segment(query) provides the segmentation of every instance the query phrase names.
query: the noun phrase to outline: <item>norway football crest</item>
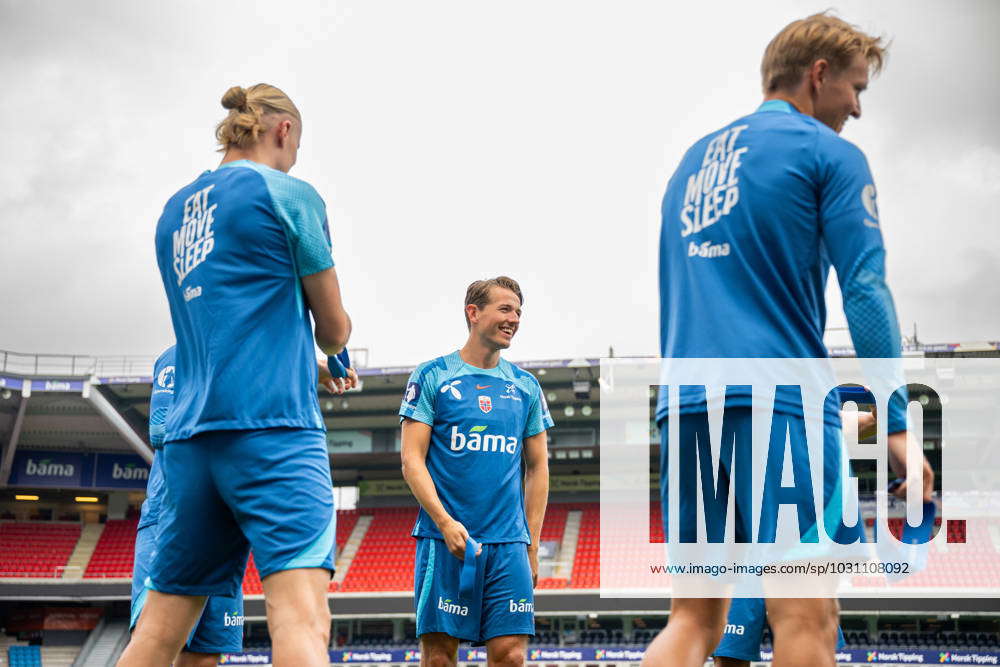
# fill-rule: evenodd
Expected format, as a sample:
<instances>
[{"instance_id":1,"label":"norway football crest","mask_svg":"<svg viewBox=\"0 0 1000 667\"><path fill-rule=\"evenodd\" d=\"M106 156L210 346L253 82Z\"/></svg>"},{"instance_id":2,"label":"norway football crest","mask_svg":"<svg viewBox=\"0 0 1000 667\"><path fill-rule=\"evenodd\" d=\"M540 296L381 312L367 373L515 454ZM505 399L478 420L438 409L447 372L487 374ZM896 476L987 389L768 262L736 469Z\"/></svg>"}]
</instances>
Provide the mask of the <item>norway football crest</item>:
<instances>
[{"instance_id":1,"label":"norway football crest","mask_svg":"<svg viewBox=\"0 0 1000 667\"><path fill-rule=\"evenodd\" d=\"M478 395L478 401L480 410L484 413L489 413L492 409L492 405L491 398L488 396Z\"/></svg>"}]
</instances>

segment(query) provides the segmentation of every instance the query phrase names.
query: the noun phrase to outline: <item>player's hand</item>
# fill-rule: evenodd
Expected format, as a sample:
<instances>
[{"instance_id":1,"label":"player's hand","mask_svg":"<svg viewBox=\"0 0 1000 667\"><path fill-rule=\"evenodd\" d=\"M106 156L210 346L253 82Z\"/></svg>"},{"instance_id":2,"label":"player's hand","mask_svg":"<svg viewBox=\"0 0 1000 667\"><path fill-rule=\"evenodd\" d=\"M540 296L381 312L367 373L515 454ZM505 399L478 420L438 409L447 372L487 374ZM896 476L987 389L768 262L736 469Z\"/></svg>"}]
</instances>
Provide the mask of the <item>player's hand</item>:
<instances>
[{"instance_id":1,"label":"player's hand","mask_svg":"<svg viewBox=\"0 0 1000 667\"><path fill-rule=\"evenodd\" d=\"M934 473L926 457L923 457L923 468L922 472L923 490L922 494L923 502L929 502L933 501ZM905 500L907 491L906 491L908 483L905 479L892 493L897 497Z\"/></svg>"},{"instance_id":2,"label":"player's hand","mask_svg":"<svg viewBox=\"0 0 1000 667\"><path fill-rule=\"evenodd\" d=\"M335 378L330 374L326 359L318 359L317 361L319 376L319 385L334 394L342 394L347 390L358 386L358 376L356 370L352 368L347 369L348 375L346 378Z\"/></svg>"},{"instance_id":3,"label":"player's hand","mask_svg":"<svg viewBox=\"0 0 1000 667\"><path fill-rule=\"evenodd\" d=\"M465 554L466 544L469 539L469 535L467 530L462 523L452 519L450 522L439 528L445 541L447 547L451 554L460 560L464 560ZM482 549L481 544L477 550L476 555L480 555Z\"/></svg>"},{"instance_id":4,"label":"player's hand","mask_svg":"<svg viewBox=\"0 0 1000 667\"><path fill-rule=\"evenodd\" d=\"M912 437L907 431L889 434L889 460L890 466L899 477L904 478L903 483L893 491L893 495L905 499L908 482L905 478L907 465L906 459L907 453L907 440ZM924 503L933 501L934 473L926 457L921 452L922 466L922 495Z\"/></svg>"},{"instance_id":5,"label":"player's hand","mask_svg":"<svg viewBox=\"0 0 1000 667\"><path fill-rule=\"evenodd\" d=\"M857 426L857 436L859 441L863 440L873 433L876 425L876 416L874 411L870 412L860 411L854 412L842 411L840 413L842 424L842 428L846 428L850 420L856 418Z\"/></svg>"},{"instance_id":6,"label":"player's hand","mask_svg":"<svg viewBox=\"0 0 1000 667\"><path fill-rule=\"evenodd\" d=\"M538 552L538 546L529 545L527 550L532 577L532 582L533 588L537 586L539 569Z\"/></svg>"}]
</instances>

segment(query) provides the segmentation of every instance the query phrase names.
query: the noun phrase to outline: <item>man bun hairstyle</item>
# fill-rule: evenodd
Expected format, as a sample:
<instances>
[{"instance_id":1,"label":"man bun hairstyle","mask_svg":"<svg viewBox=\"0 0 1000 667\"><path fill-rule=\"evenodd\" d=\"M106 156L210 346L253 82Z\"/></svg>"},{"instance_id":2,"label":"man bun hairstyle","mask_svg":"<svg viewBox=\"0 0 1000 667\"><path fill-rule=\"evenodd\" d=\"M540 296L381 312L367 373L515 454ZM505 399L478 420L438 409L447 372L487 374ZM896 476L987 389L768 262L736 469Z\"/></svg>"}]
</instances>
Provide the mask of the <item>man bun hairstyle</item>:
<instances>
[{"instance_id":1,"label":"man bun hairstyle","mask_svg":"<svg viewBox=\"0 0 1000 667\"><path fill-rule=\"evenodd\" d=\"M246 89L236 86L229 88L222 97L221 105L230 112L216 127L216 138L220 146L219 151L223 152L232 147L243 149L249 148L257 142L261 134L269 129L276 115L287 114L301 122L301 117L297 108L284 92L276 87L264 83L260 83Z\"/></svg>"},{"instance_id":2,"label":"man bun hairstyle","mask_svg":"<svg viewBox=\"0 0 1000 667\"><path fill-rule=\"evenodd\" d=\"M853 60L859 54L865 57L871 70L876 74L880 72L887 56L888 45L884 43L883 38L871 36L843 20L826 12L822 12L794 21L781 30L766 47L761 65L762 84L765 95L781 90L790 91L798 85L803 75L813 63L820 59L827 59L835 72L848 68Z\"/></svg>"},{"instance_id":3,"label":"man bun hairstyle","mask_svg":"<svg viewBox=\"0 0 1000 667\"><path fill-rule=\"evenodd\" d=\"M496 287L509 290L515 294L522 305L524 301L520 286L514 279L506 276L499 276L495 278L479 280L475 281L468 286L465 299L465 306L471 305L475 305L479 308L485 307L490 301L490 292L491 288ZM466 311L465 316L467 328L471 329L471 322Z\"/></svg>"}]
</instances>

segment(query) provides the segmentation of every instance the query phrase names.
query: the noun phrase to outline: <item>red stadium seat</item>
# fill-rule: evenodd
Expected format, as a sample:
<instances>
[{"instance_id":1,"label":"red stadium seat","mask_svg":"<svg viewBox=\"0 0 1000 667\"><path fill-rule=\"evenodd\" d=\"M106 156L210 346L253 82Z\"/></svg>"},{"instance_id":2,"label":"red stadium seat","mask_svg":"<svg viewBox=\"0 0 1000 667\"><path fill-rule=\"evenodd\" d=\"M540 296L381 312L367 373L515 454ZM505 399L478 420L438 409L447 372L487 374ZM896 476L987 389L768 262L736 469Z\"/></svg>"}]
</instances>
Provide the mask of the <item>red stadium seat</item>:
<instances>
[{"instance_id":1,"label":"red stadium seat","mask_svg":"<svg viewBox=\"0 0 1000 667\"><path fill-rule=\"evenodd\" d=\"M28 522L1 521L0 526L0 577L59 577L79 539L82 525L77 523Z\"/></svg>"}]
</instances>

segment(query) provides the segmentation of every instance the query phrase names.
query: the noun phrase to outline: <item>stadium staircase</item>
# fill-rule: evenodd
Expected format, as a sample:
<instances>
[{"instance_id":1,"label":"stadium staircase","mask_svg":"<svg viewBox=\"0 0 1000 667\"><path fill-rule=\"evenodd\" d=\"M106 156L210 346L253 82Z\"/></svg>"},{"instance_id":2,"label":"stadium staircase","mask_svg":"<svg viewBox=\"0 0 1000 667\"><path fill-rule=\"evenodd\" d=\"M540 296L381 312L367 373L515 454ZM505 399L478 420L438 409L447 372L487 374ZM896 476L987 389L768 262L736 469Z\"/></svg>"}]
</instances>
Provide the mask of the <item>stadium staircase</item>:
<instances>
[{"instance_id":1,"label":"stadium staircase","mask_svg":"<svg viewBox=\"0 0 1000 667\"><path fill-rule=\"evenodd\" d=\"M336 570L333 577L334 588L339 588L346 577L349 569L356 556L374 518L369 515L356 516L354 525L336 561Z\"/></svg>"},{"instance_id":2,"label":"stadium staircase","mask_svg":"<svg viewBox=\"0 0 1000 667\"><path fill-rule=\"evenodd\" d=\"M566 514L560 545L558 563L553 573L553 578L567 580L567 584L571 576L573 564L575 560L581 525L582 510L569 510ZM544 525L549 525L549 515L547 513ZM545 529L543 525L543 534Z\"/></svg>"},{"instance_id":3,"label":"stadium staircase","mask_svg":"<svg viewBox=\"0 0 1000 667\"><path fill-rule=\"evenodd\" d=\"M411 591L413 584L415 546L410 534L416 512L415 507L391 507L362 510L371 517L371 522L347 571L343 581L339 583L338 591L349 592Z\"/></svg>"},{"instance_id":4,"label":"stadium staircase","mask_svg":"<svg viewBox=\"0 0 1000 667\"><path fill-rule=\"evenodd\" d=\"M101 622L93 631L94 637L88 640L78 658L72 663L72 667L106 667L115 663L127 644L128 638L128 621Z\"/></svg>"},{"instance_id":5,"label":"stadium staircase","mask_svg":"<svg viewBox=\"0 0 1000 667\"><path fill-rule=\"evenodd\" d=\"M71 667L74 663L81 650L81 646L41 646L41 663L43 667Z\"/></svg>"},{"instance_id":6,"label":"stadium staircase","mask_svg":"<svg viewBox=\"0 0 1000 667\"><path fill-rule=\"evenodd\" d=\"M99 523L88 523L83 526L79 540L69 558L62 575L64 579L81 579L89 563L104 529L104 525Z\"/></svg>"}]
</instances>

